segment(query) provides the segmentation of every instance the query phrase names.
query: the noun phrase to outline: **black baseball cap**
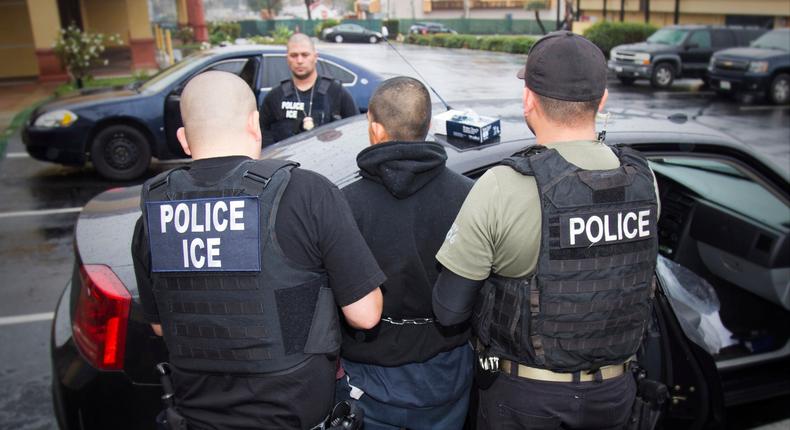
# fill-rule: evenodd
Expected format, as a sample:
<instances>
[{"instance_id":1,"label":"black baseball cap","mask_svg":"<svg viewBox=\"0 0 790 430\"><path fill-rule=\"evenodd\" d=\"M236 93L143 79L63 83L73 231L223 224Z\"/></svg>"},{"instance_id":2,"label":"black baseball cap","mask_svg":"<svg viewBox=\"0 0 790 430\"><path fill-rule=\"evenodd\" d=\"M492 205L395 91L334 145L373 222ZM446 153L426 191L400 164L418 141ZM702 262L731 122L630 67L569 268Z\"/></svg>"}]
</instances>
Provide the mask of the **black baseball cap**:
<instances>
[{"instance_id":1,"label":"black baseball cap","mask_svg":"<svg viewBox=\"0 0 790 430\"><path fill-rule=\"evenodd\" d=\"M525 85L532 91L542 96L566 101L581 102L600 99L605 92L607 77L607 66L605 58L600 49L590 41L582 36L569 31L557 31L548 34L537 41L530 49L525 67L518 72L517 77L525 80Z\"/></svg>"}]
</instances>

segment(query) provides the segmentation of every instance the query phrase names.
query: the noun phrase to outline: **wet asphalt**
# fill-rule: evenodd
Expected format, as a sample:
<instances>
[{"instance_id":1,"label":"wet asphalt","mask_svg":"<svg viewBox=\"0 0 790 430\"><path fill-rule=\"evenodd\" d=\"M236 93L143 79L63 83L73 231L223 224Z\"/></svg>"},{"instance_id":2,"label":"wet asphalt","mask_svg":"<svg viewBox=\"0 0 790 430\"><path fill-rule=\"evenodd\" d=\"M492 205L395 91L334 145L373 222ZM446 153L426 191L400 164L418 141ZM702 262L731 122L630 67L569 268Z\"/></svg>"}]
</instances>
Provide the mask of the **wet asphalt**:
<instances>
[{"instance_id":1,"label":"wet asphalt","mask_svg":"<svg viewBox=\"0 0 790 430\"><path fill-rule=\"evenodd\" d=\"M91 167L75 168L36 161L27 156L17 135L9 143L6 157L0 159L0 429L56 429L51 403L49 345L51 314L71 273L73 264L73 228L81 207L97 194L110 188L135 184L174 165L154 163L145 177L133 182L113 182L99 178ZM757 151L769 157L785 172L790 172L790 108L766 105L762 100L752 100L748 105L717 96L712 92L701 88L701 81L681 80L670 90L654 91L644 82L625 88L615 79L609 79L609 106L670 114L683 113L694 120L734 136ZM462 108L465 100L511 100L520 98L523 84L514 77L526 56L463 50L398 45L399 50L445 100L455 108ZM356 62L386 76L405 75L419 77L388 45L341 45L318 43L319 52L329 52ZM747 428L775 422L765 428L788 428L790 413L785 406L788 399L784 399L734 411L733 428Z\"/></svg>"}]
</instances>

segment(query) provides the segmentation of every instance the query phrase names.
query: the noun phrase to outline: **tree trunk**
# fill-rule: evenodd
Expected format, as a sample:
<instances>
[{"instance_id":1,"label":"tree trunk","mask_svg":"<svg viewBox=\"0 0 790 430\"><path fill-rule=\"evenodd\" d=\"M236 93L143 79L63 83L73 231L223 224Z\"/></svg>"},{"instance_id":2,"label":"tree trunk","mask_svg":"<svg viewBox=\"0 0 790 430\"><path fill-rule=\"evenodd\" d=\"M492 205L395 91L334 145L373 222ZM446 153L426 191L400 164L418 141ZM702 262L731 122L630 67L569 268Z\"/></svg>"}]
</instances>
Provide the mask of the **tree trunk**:
<instances>
[{"instance_id":1,"label":"tree trunk","mask_svg":"<svg viewBox=\"0 0 790 430\"><path fill-rule=\"evenodd\" d=\"M535 20L536 20L538 24L541 29L542 34L545 35L547 34L546 30L540 18L538 9L534 11L535 16Z\"/></svg>"},{"instance_id":2,"label":"tree trunk","mask_svg":"<svg viewBox=\"0 0 790 430\"><path fill-rule=\"evenodd\" d=\"M307 11L307 17L308 21L311 21L312 19L311 14L311 10L310 6L312 2L312 0L305 0L305 3Z\"/></svg>"},{"instance_id":3,"label":"tree trunk","mask_svg":"<svg viewBox=\"0 0 790 430\"><path fill-rule=\"evenodd\" d=\"M76 89L83 89L84 87L84 82L82 77L76 77L75 80L75 85Z\"/></svg>"}]
</instances>

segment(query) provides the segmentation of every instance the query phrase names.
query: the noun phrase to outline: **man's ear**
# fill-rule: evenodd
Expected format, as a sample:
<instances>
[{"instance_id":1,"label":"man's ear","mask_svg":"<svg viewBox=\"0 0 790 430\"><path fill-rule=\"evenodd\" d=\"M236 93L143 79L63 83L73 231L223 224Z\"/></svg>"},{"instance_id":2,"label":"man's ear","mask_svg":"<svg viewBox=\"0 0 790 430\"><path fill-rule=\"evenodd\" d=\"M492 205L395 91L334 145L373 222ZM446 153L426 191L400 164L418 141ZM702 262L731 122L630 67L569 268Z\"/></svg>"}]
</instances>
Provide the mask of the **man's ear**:
<instances>
[{"instance_id":1,"label":"man's ear","mask_svg":"<svg viewBox=\"0 0 790 430\"><path fill-rule=\"evenodd\" d=\"M385 129L383 125L377 122L369 120L369 127L371 136L371 144L375 145L386 141L390 140L388 134Z\"/></svg>"},{"instance_id":2,"label":"man's ear","mask_svg":"<svg viewBox=\"0 0 790 430\"><path fill-rule=\"evenodd\" d=\"M536 109L536 99L535 95L528 87L524 87L523 98L523 112L525 118L530 115L534 113Z\"/></svg>"},{"instance_id":3,"label":"man's ear","mask_svg":"<svg viewBox=\"0 0 790 430\"><path fill-rule=\"evenodd\" d=\"M186 155L191 156L191 151L188 144L184 127L179 127L177 130L176 135L179 142L183 150Z\"/></svg>"},{"instance_id":4,"label":"man's ear","mask_svg":"<svg viewBox=\"0 0 790 430\"><path fill-rule=\"evenodd\" d=\"M260 144L262 140L262 133L260 123L259 113L256 109L248 114L247 132L251 135L258 144Z\"/></svg>"},{"instance_id":5,"label":"man's ear","mask_svg":"<svg viewBox=\"0 0 790 430\"><path fill-rule=\"evenodd\" d=\"M603 110L608 97L608 89L605 89L604 93L599 104L598 108L598 112L602 112Z\"/></svg>"}]
</instances>

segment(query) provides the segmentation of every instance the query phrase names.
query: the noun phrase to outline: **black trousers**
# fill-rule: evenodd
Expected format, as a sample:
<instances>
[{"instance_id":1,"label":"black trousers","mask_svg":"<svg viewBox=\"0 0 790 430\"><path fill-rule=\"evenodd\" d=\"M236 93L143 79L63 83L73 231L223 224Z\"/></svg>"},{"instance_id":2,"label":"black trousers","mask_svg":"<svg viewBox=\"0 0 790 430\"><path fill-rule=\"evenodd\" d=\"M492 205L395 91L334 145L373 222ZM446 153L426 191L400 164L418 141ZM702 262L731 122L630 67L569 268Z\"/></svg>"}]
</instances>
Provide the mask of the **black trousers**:
<instances>
[{"instance_id":1,"label":"black trousers","mask_svg":"<svg viewBox=\"0 0 790 430\"><path fill-rule=\"evenodd\" d=\"M186 419L190 430L220 430L309 429L322 421L330 411L334 402L336 362L321 354L313 357L286 373L270 375L228 375L195 373L173 368L173 379L177 409Z\"/></svg>"},{"instance_id":2,"label":"black trousers","mask_svg":"<svg viewBox=\"0 0 790 430\"><path fill-rule=\"evenodd\" d=\"M629 371L625 375L600 382L584 382L574 383L538 381L501 374L488 389L479 391L479 407L477 425L478 430L527 429L622 429L629 419L636 392L636 383Z\"/></svg>"}]
</instances>

